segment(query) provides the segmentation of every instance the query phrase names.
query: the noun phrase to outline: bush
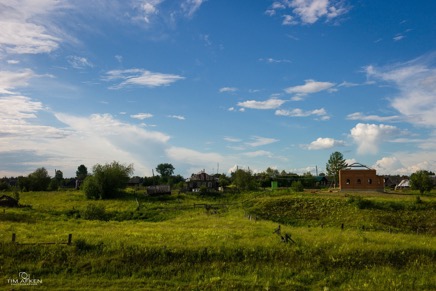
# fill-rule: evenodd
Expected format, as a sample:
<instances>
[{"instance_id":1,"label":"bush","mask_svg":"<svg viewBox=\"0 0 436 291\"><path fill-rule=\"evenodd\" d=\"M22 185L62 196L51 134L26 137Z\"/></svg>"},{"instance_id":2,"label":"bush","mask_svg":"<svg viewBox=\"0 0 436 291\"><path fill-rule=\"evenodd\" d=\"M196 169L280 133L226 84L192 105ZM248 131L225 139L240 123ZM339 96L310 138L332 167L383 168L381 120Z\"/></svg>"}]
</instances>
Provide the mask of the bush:
<instances>
[{"instance_id":1,"label":"bush","mask_svg":"<svg viewBox=\"0 0 436 291\"><path fill-rule=\"evenodd\" d=\"M129 177L133 172L133 165L125 166L114 161L110 164L102 165L98 164L93 167L93 176L85 179L84 185L84 189L86 197L90 199L94 199L101 198L99 199L113 198L118 196L121 191L120 190L126 187L127 182L129 181Z\"/></svg>"},{"instance_id":2,"label":"bush","mask_svg":"<svg viewBox=\"0 0 436 291\"><path fill-rule=\"evenodd\" d=\"M103 205L89 204L88 205L83 215L84 219L91 220L99 220L108 221L107 216L105 208Z\"/></svg>"},{"instance_id":3,"label":"bush","mask_svg":"<svg viewBox=\"0 0 436 291\"><path fill-rule=\"evenodd\" d=\"M291 185L292 190L295 192L303 192L304 190L304 188L301 182L302 181L293 181Z\"/></svg>"},{"instance_id":4,"label":"bush","mask_svg":"<svg viewBox=\"0 0 436 291\"><path fill-rule=\"evenodd\" d=\"M97 199L102 198L101 195L101 191L99 186L97 183L96 179L92 176L88 176L85 180L82 185L82 188L84 192L86 197L89 199Z\"/></svg>"}]
</instances>

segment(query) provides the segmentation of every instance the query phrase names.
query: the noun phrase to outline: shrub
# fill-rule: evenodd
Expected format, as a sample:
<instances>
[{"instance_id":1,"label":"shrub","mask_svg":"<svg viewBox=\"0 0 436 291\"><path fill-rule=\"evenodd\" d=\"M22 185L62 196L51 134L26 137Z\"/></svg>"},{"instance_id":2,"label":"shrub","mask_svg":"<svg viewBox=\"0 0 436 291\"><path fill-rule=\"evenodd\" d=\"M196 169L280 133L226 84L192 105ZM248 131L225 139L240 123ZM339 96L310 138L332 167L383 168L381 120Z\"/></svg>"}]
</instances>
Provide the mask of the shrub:
<instances>
[{"instance_id":1,"label":"shrub","mask_svg":"<svg viewBox=\"0 0 436 291\"><path fill-rule=\"evenodd\" d=\"M105 221L107 220L107 216L105 208L103 205L89 204L88 205L86 209L83 214L84 219L91 220L101 220Z\"/></svg>"},{"instance_id":2,"label":"shrub","mask_svg":"<svg viewBox=\"0 0 436 291\"><path fill-rule=\"evenodd\" d=\"M304 191L304 187L301 182L302 181L293 181L291 185L292 190L295 192L302 192Z\"/></svg>"},{"instance_id":3,"label":"shrub","mask_svg":"<svg viewBox=\"0 0 436 291\"><path fill-rule=\"evenodd\" d=\"M88 176L85 180L83 184L82 183L82 188L84 192L86 197L89 199L97 199L102 198L101 195L101 191L99 186L96 180L93 176Z\"/></svg>"}]
</instances>

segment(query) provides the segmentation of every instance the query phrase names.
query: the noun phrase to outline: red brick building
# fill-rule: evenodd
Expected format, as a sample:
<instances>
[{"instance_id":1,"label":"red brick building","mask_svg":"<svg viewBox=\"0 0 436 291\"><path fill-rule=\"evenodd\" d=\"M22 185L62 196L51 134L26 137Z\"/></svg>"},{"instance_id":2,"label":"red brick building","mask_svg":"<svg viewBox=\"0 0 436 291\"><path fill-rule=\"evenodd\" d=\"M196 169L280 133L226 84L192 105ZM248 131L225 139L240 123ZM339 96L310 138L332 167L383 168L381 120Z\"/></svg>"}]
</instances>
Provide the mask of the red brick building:
<instances>
[{"instance_id":1,"label":"red brick building","mask_svg":"<svg viewBox=\"0 0 436 291\"><path fill-rule=\"evenodd\" d=\"M376 170L368 168L364 165L357 163L353 163L345 169L339 171L339 185L341 191L377 191L384 192L384 177L376 175Z\"/></svg>"}]
</instances>

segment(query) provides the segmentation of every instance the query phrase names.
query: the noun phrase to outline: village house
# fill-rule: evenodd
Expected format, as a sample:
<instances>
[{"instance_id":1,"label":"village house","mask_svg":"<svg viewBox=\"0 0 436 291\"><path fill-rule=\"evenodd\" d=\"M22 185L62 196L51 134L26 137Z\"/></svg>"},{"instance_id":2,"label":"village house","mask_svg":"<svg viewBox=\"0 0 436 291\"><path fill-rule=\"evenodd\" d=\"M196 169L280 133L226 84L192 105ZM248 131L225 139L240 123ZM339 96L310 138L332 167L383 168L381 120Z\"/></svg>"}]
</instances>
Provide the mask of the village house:
<instances>
[{"instance_id":1,"label":"village house","mask_svg":"<svg viewBox=\"0 0 436 291\"><path fill-rule=\"evenodd\" d=\"M191 177L186 180L188 191L192 191L194 192L199 191L200 187L204 187L208 189L218 190L219 186L218 178L217 178L213 176L209 175L203 170L196 174L192 174Z\"/></svg>"},{"instance_id":2,"label":"village house","mask_svg":"<svg viewBox=\"0 0 436 291\"><path fill-rule=\"evenodd\" d=\"M368 167L359 163L353 163L345 169L339 171L339 185L341 191L375 191L384 192L384 177L376 175L376 170L368 168Z\"/></svg>"}]
</instances>

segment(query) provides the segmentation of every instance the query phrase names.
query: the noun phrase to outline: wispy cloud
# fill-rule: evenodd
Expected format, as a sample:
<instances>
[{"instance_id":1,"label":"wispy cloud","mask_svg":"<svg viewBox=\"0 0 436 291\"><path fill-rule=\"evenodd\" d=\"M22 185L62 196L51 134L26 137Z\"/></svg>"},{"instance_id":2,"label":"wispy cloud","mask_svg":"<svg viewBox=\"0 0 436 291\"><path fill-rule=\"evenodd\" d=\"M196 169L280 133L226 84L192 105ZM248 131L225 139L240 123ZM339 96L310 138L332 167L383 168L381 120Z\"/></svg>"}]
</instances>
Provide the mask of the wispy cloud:
<instances>
[{"instance_id":1,"label":"wispy cloud","mask_svg":"<svg viewBox=\"0 0 436 291\"><path fill-rule=\"evenodd\" d=\"M84 57L74 56L68 56L67 59L68 62L73 68L78 69L92 68L94 65L88 60Z\"/></svg>"},{"instance_id":2,"label":"wispy cloud","mask_svg":"<svg viewBox=\"0 0 436 291\"><path fill-rule=\"evenodd\" d=\"M56 0L32 1L1 1L0 18L0 53L3 51L7 53L22 54L31 54L48 53L57 49L62 39L58 36L59 32L59 28L53 26L48 19L52 13L66 4Z\"/></svg>"},{"instance_id":3,"label":"wispy cloud","mask_svg":"<svg viewBox=\"0 0 436 291\"><path fill-rule=\"evenodd\" d=\"M181 7L182 11L183 11L185 16L190 18L191 17L198 11L200 7L205 1L206 0L186 0L182 2Z\"/></svg>"},{"instance_id":4,"label":"wispy cloud","mask_svg":"<svg viewBox=\"0 0 436 291\"><path fill-rule=\"evenodd\" d=\"M113 89L119 89L130 86L134 85L138 86L153 87L165 86L180 80L186 79L183 77L178 75L170 74L157 73L142 69L127 69L125 70L112 70L107 72L103 79L103 80L112 82L122 80L121 82L108 88Z\"/></svg>"},{"instance_id":5,"label":"wispy cloud","mask_svg":"<svg viewBox=\"0 0 436 291\"><path fill-rule=\"evenodd\" d=\"M271 109L275 109L279 107L287 101L279 99L273 98L272 98L265 101L261 101L249 100L243 102L239 102L237 105L240 107L254 109L266 110Z\"/></svg>"},{"instance_id":6,"label":"wispy cloud","mask_svg":"<svg viewBox=\"0 0 436 291\"><path fill-rule=\"evenodd\" d=\"M28 85L28 81L32 78L39 76L30 69L23 69L25 70L15 71L0 71L0 93L3 94L15 94L11 90L15 89L19 87L23 87Z\"/></svg>"},{"instance_id":7,"label":"wispy cloud","mask_svg":"<svg viewBox=\"0 0 436 291\"><path fill-rule=\"evenodd\" d=\"M247 152L243 153L243 155L251 158L260 157L271 157L274 155L271 152L263 150L257 150L259 151Z\"/></svg>"},{"instance_id":8,"label":"wispy cloud","mask_svg":"<svg viewBox=\"0 0 436 291\"><path fill-rule=\"evenodd\" d=\"M368 115L364 115L363 113L359 112L354 112L356 113L348 114L346 119L351 120L371 121L382 122L388 122L399 121L400 119L400 117L396 115L392 116L388 116Z\"/></svg>"},{"instance_id":9,"label":"wispy cloud","mask_svg":"<svg viewBox=\"0 0 436 291\"><path fill-rule=\"evenodd\" d=\"M268 63L272 64L285 63L291 63L293 62L287 59L282 59L266 58L260 58L259 61Z\"/></svg>"},{"instance_id":10,"label":"wispy cloud","mask_svg":"<svg viewBox=\"0 0 436 291\"><path fill-rule=\"evenodd\" d=\"M301 100L302 97L311 94L331 89L335 84L336 83L326 82L319 82L314 80L308 79L310 80L305 80L305 84L286 88L284 92L291 94L296 94L296 96L294 96L293 100Z\"/></svg>"},{"instance_id":11,"label":"wispy cloud","mask_svg":"<svg viewBox=\"0 0 436 291\"><path fill-rule=\"evenodd\" d=\"M327 116L327 113L325 109L323 108L313 110L309 111L305 111L301 109L297 108L295 109L290 110L286 110L280 109L281 110L276 110L275 115L279 116L296 117L306 117L314 115L317 116Z\"/></svg>"},{"instance_id":12,"label":"wispy cloud","mask_svg":"<svg viewBox=\"0 0 436 291\"><path fill-rule=\"evenodd\" d=\"M219 89L220 94L221 93L230 92L236 92L238 89L234 87L223 87Z\"/></svg>"},{"instance_id":13,"label":"wispy cloud","mask_svg":"<svg viewBox=\"0 0 436 291\"><path fill-rule=\"evenodd\" d=\"M329 149L335 147L345 146L345 142L341 140L336 140L332 138L317 138L316 140L312 142L308 145L303 146L303 147L308 149L309 150L318 150Z\"/></svg>"},{"instance_id":14,"label":"wispy cloud","mask_svg":"<svg viewBox=\"0 0 436 291\"><path fill-rule=\"evenodd\" d=\"M257 147L266 145L274 143L280 141L277 139L273 138L269 138L257 136L253 136L250 142L246 142L245 144L252 147Z\"/></svg>"},{"instance_id":15,"label":"wispy cloud","mask_svg":"<svg viewBox=\"0 0 436 291\"><path fill-rule=\"evenodd\" d=\"M310 24L312 24L323 18L327 21L330 21L338 17L347 13L350 9L343 0L281 0L279 1L275 1L264 13L270 16L274 16L280 12L284 13L283 17L284 17L283 25Z\"/></svg>"},{"instance_id":16,"label":"wispy cloud","mask_svg":"<svg viewBox=\"0 0 436 291\"><path fill-rule=\"evenodd\" d=\"M401 114L403 119L413 124L428 127L436 128L436 102L435 98L436 94L436 53L432 53L407 62L379 68L372 66L367 66L365 69L368 78L378 81L387 82L392 84L398 89L399 94L390 99L391 106Z\"/></svg>"},{"instance_id":17,"label":"wispy cloud","mask_svg":"<svg viewBox=\"0 0 436 291\"><path fill-rule=\"evenodd\" d=\"M146 119L154 117L153 116L153 115L149 113L137 113L139 114L130 115L131 118L142 120Z\"/></svg>"},{"instance_id":18,"label":"wispy cloud","mask_svg":"<svg viewBox=\"0 0 436 291\"><path fill-rule=\"evenodd\" d=\"M167 117L180 120L185 120L186 118L184 116L178 115L170 115Z\"/></svg>"}]
</instances>

